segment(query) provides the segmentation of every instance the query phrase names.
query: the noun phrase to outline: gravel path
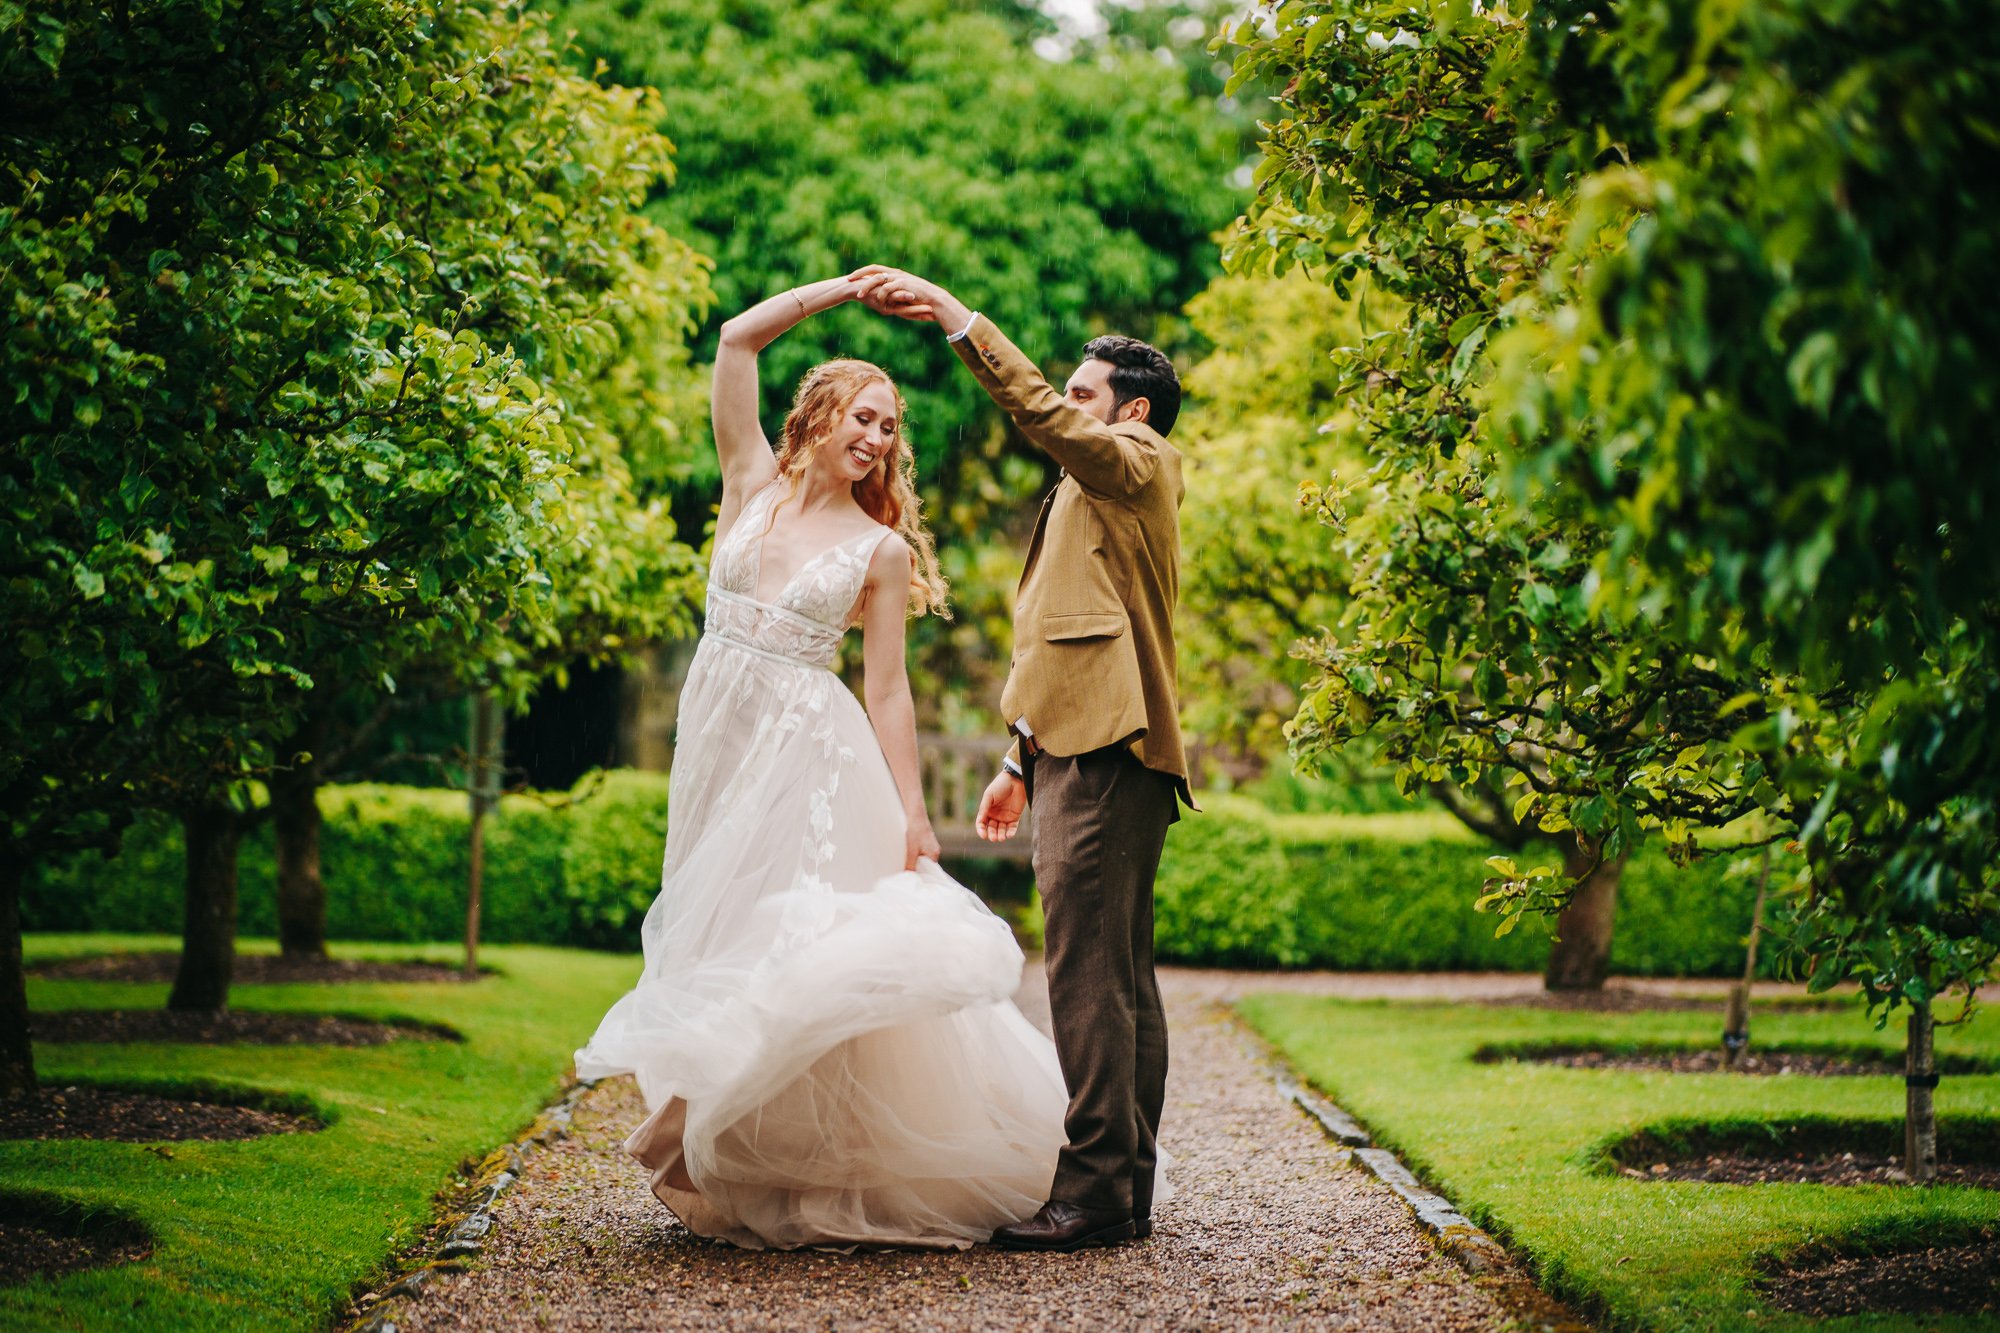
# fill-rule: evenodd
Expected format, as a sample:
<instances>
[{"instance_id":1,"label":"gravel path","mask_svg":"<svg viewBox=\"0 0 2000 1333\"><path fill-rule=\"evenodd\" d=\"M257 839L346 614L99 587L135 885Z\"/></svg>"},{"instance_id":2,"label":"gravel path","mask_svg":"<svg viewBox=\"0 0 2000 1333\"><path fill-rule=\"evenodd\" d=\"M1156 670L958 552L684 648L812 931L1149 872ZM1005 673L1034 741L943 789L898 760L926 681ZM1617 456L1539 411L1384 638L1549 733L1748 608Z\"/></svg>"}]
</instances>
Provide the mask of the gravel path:
<instances>
[{"instance_id":1,"label":"gravel path","mask_svg":"<svg viewBox=\"0 0 2000 1333\"><path fill-rule=\"evenodd\" d=\"M397 1322L401 1330L533 1328L760 1330L833 1329L1239 1329L1314 1328L1458 1330L1519 1326L1493 1295L1440 1255L1414 1225L1400 1200L1366 1173L1340 1167L1322 1134L1277 1095L1252 1046L1217 1001L1238 988L1229 973L1162 971L1174 1045L1163 1141L1176 1158L1176 1199L1160 1208L1152 1241L1070 1256L1001 1253L982 1247L963 1253L749 1253L695 1238L652 1198L640 1168L619 1150L620 1139L644 1114L635 1086L623 1078L599 1085L578 1105L574 1133L532 1160L526 1178L502 1199L482 1263L470 1273L440 1277ZM1046 1024L1046 993L1034 971L1019 998L1031 1018Z\"/></svg>"}]
</instances>

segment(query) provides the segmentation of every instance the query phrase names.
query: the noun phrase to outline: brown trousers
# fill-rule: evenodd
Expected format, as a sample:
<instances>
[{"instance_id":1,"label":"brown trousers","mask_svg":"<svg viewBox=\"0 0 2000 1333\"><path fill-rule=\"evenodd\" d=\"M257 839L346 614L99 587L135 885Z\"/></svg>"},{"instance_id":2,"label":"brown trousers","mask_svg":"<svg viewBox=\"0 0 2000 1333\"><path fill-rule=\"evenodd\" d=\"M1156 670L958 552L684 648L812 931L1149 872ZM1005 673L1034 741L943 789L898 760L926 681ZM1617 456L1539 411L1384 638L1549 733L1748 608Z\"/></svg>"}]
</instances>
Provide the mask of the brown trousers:
<instances>
[{"instance_id":1,"label":"brown trousers","mask_svg":"<svg viewBox=\"0 0 2000 1333\"><path fill-rule=\"evenodd\" d=\"M1070 1098L1065 1123L1068 1141L1059 1159L1049 1198L1092 1209L1150 1215L1168 1056L1166 1022L1153 964L1153 884L1168 827L1179 816L1172 778L1147 768L1121 745L1072 757L1035 753L1024 768L1035 814L1033 866L1045 913L1045 962L1055 1043Z\"/></svg>"}]
</instances>

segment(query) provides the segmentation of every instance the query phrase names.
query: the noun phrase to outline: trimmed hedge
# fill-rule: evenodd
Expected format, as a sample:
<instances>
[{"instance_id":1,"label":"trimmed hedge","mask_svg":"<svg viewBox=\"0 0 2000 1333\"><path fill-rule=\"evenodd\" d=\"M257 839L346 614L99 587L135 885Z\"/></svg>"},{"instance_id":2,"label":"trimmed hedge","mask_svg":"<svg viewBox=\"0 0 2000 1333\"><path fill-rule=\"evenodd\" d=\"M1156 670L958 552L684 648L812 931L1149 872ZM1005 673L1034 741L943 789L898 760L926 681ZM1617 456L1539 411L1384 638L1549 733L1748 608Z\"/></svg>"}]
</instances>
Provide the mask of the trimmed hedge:
<instances>
[{"instance_id":1,"label":"trimmed hedge","mask_svg":"<svg viewBox=\"0 0 2000 1333\"><path fill-rule=\"evenodd\" d=\"M1548 945L1547 923L1532 918L1506 938L1494 938L1495 917L1471 910L1493 849L1446 814L1275 814L1241 795L1212 793L1171 831L1155 896L1157 948L1162 959L1214 965L1372 970L1541 969ZM620 769L605 776L603 788L562 809L525 797L507 797L488 826L482 938L495 943L532 942L612 949L633 949L644 913L658 891L667 815L667 777ZM331 939L454 940L462 934L469 816L462 793L365 783L322 790L322 855ZM1621 889L1613 956L1614 971L1645 975L1733 975L1740 968L1751 895L1744 880L1724 882L1721 862L1678 870L1655 848L1629 862ZM38 871L24 888L23 920L29 931L179 932L183 853L178 825L156 815L135 823L116 859L89 854ZM246 839L240 858L239 929L245 936L276 934L274 839L268 824Z\"/></svg>"},{"instance_id":2,"label":"trimmed hedge","mask_svg":"<svg viewBox=\"0 0 2000 1333\"><path fill-rule=\"evenodd\" d=\"M658 890L667 820L668 780L664 775L620 769L605 775L602 788L565 807L554 808L528 796L506 797L487 825L481 937L493 943L527 942L627 949L634 947L643 914ZM464 794L436 789L362 784L323 788L322 872L327 885L329 938L413 941L456 939L463 934L469 812ZM178 824L148 813L129 830L119 855L108 860L94 853L36 870L25 887L22 908L25 930L179 933L182 915L183 851ZM276 934L274 834L267 822L245 840L239 859L239 932L253 937Z\"/></svg>"},{"instance_id":3,"label":"trimmed hedge","mask_svg":"<svg viewBox=\"0 0 2000 1333\"><path fill-rule=\"evenodd\" d=\"M1489 870L1484 859L1499 851L1444 813L1364 815L1274 814L1239 796L1204 796L1205 813L1184 818L1171 831L1156 891L1156 947L1160 958L1209 965L1377 970L1540 970L1546 961L1551 921L1531 917L1507 937L1494 938L1498 918L1471 910ZM1720 860L1678 869L1657 847L1642 849L1624 869L1615 928L1612 967L1617 973L1673 976L1740 975L1752 893Z\"/></svg>"}]
</instances>

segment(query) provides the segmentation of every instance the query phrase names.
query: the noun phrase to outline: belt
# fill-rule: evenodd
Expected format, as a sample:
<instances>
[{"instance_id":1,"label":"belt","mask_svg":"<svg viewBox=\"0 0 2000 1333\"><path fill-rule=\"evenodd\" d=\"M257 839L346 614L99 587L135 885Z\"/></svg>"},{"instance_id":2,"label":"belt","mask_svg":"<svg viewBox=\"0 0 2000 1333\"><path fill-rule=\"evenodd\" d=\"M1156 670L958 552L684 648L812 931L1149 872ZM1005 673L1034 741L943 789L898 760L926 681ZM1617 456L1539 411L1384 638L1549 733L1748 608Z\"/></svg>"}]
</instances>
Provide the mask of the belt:
<instances>
[{"instance_id":1,"label":"belt","mask_svg":"<svg viewBox=\"0 0 2000 1333\"><path fill-rule=\"evenodd\" d=\"M764 648L715 629L706 629L704 638L714 639L729 645L731 648L786 665L811 669L830 670L829 664L777 652Z\"/></svg>"}]
</instances>

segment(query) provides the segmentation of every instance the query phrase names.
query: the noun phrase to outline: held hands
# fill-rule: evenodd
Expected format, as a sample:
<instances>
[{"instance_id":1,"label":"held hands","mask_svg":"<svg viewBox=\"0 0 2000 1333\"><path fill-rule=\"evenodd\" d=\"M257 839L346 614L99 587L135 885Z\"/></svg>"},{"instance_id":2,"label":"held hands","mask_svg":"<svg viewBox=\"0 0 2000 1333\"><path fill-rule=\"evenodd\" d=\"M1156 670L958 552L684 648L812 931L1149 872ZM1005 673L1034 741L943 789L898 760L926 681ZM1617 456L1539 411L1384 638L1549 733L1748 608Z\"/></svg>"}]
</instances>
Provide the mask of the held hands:
<instances>
[{"instance_id":1,"label":"held hands","mask_svg":"<svg viewBox=\"0 0 2000 1333\"><path fill-rule=\"evenodd\" d=\"M882 265L868 265L848 275L848 281L857 285L856 299L878 313L923 322L938 322L940 304L957 304L943 289L932 283L901 270Z\"/></svg>"},{"instance_id":2,"label":"held hands","mask_svg":"<svg viewBox=\"0 0 2000 1333\"><path fill-rule=\"evenodd\" d=\"M1018 830L1026 803L1026 788L1022 780L1004 771L995 777L982 795L974 827L981 838L990 842L1001 842L1013 837Z\"/></svg>"},{"instance_id":3,"label":"held hands","mask_svg":"<svg viewBox=\"0 0 2000 1333\"><path fill-rule=\"evenodd\" d=\"M899 298L891 296L890 290L904 274L879 266L868 266L837 280L840 299L858 301L878 313L905 313L909 305L907 294ZM905 317L922 318L914 313Z\"/></svg>"}]
</instances>

